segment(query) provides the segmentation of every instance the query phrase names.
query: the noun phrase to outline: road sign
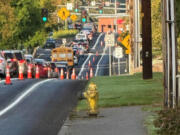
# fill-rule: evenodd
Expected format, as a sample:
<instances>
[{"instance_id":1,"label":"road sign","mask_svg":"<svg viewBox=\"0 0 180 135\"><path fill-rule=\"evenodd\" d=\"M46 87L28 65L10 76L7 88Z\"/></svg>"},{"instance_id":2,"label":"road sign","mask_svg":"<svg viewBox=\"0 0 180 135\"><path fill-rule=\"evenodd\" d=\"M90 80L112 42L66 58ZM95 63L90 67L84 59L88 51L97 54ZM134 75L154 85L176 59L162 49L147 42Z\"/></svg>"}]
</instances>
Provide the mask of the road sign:
<instances>
[{"instance_id":1,"label":"road sign","mask_svg":"<svg viewBox=\"0 0 180 135\"><path fill-rule=\"evenodd\" d=\"M72 21L76 21L77 20L77 16L75 15L71 15L71 17L70 17Z\"/></svg>"},{"instance_id":2,"label":"road sign","mask_svg":"<svg viewBox=\"0 0 180 135\"><path fill-rule=\"evenodd\" d=\"M67 5L66 5L68 10L73 10L73 4L71 3L67 3Z\"/></svg>"},{"instance_id":3,"label":"road sign","mask_svg":"<svg viewBox=\"0 0 180 135\"><path fill-rule=\"evenodd\" d=\"M105 6L110 6L110 2L106 1L105 4Z\"/></svg>"},{"instance_id":4,"label":"road sign","mask_svg":"<svg viewBox=\"0 0 180 135\"><path fill-rule=\"evenodd\" d=\"M114 57L118 58L122 58L123 56L123 48L121 47L116 47L114 53L113 52Z\"/></svg>"},{"instance_id":5,"label":"road sign","mask_svg":"<svg viewBox=\"0 0 180 135\"><path fill-rule=\"evenodd\" d=\"M96 5L96 2L95 1L91 1L91 5L94 6Z\"/></svg>"},{"instance_id":6,"label":"road sign","mask_svg":"<svg viewBox=\"0 0 180 135\"><path fill-rule=\"evenodd\" d=\"M127 54L131 53L130 52L130 35L127 35L121 43L124 45L122 46L125 46L127 48L126 53Z\"/></svg>"},{"instance_id":7,"label":"road sign","mask_svg":"<svg viewBox=\"0 0 180 135\"><path fill-rule=\"evenodd\" d=\"M65 20L70 16L70 12L65 8L61 8L58 12L59 13L57 13L59 17L63 20Z\"/></svg>"},{"instance_id":8,"label":"road sign","mask_svg":"<svg viewBox=\"0 0 180 135\"><path fill-rule=\"evenodd\" d=\"M105 45L108 46L114 46L115 44L115 38L114 34L106 34L105 37Z\"/></svg>"}]
</instances>

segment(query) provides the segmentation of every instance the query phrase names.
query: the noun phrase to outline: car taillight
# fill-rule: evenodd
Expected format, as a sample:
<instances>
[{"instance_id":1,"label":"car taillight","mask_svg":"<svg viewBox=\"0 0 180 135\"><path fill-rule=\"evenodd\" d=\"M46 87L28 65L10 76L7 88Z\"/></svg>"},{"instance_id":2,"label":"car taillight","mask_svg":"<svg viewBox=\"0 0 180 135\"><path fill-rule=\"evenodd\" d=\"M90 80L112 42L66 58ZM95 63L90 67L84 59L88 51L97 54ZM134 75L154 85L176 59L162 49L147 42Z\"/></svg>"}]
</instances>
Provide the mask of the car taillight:
<instances>
[{"instance_id":1,"label":"car taillight","mask_svg":"<svg viewBox=\"0 0 180 135\"><path fill-rule=\"evenodd\" d=\"M16 62L18 60L16 59L11 59L11 62Z\"/></svg>"},{"instance_id":2,"label":"car taillight","mask_svg":"<svg viewBox=\"0 0 180 135\"><path fill-rule=\"evenodd\" d=\"M25 60L21 60L18 62L22 63L25 63Z\"/></svg>"},{"instance_id":3,"label":"car taillight","mask_svg":"<svg viewBox=\"0 0 180 135\"><path fill-rule=\"evenodd\" d=\"M49 69L46 67L42 68L46 71Z\"/></svg>"}]
</instances>

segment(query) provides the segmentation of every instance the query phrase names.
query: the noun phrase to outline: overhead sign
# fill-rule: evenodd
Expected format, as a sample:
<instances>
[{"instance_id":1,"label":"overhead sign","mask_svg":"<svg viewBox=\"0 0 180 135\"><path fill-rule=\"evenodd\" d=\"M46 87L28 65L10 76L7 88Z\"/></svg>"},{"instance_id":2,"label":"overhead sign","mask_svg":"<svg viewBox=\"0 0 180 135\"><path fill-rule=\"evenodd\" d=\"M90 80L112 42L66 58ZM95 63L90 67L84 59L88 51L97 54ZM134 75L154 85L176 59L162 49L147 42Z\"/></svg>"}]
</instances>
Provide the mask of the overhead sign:
<instances>
[{"instance_id":1,"label":"overhead sign","mask_svg":"<svg viewBox=\"0 0 180 135\"><path fill-rule=\"evenodd\" d=\"M105 6L110 6L110 2L108 1L106 1L105 4Z\"/></svg>"},{"instance_id":2,"label":"overhead sign","mask_svg":"<svg viewBox=\"0 0 180 135\"><path fill-rule=\"evenodd\" d=\"M96 5L96 2L95 1L91 1L91 5L94 6Z\"/></svg>"},{"instance_id":3,"label":"overhead sign","mask_svg":"<svg viewBox=\"0 0 180 135\"><path fill-rule=\"evenodd\" d=\"M67 5L66 5L68 10L73 10L73 4L71 3L67 3Z\"/></svg>"},{"instance_id":4,"label":"overhead sign","mask_svg":"<svg viewBox=\"0 0 180 135\"><path fill-rule=\"evenodd\" d=\"M114 34L106 34L105 37L105 45L108 46L114 46L115 44L115 38Z\"/></svg>"},{"instance_id":5,"label":"overhead sign","mask_svg":"<svg viewBox=\"0 0 180 135\"><path fill-rule=\"evenodd\" d=\"M122 42L121 42L123 46L125 46L127 50L126 49L126 54L130 54L130 35L127 35Z\"/></svg>"},{"instance_id":6,"label":"overhead sign","mask_svg":"<svg viewBox=\"0 0 180 135\"><path fill-rule=\"evenodd\" d=\"M123 48L121 47L116 47L113 55L114 55L114 57L118 58L122 58L123 56Z\"/></svg>"},{"instance_id":7,"label":"overhead sign","mask_svg":"<svg viewBox=\"0 0 180 135\"><path fill-rule=\"evenodd\" d=\"M59 13L57 13L59 17L63 20L65 20L70 16L70 12L65 8L61 8L58 12Z\"/></svg>"}]
</instances>

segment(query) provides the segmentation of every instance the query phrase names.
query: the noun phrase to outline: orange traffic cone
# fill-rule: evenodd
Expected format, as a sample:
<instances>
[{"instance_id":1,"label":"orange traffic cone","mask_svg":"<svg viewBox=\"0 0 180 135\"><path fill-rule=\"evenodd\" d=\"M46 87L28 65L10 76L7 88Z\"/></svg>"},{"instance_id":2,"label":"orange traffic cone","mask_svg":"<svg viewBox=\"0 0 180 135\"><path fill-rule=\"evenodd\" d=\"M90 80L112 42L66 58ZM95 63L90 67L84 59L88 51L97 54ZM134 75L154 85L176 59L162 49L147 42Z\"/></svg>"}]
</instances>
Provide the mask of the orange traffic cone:
<instances>
[{"instance_id":1,"label":"orange traffic cone","mask_svg":"<svg viewBox=\"0 0 180 135\"><path fill-rule=\"evenodd\" d=\"M96 56L98 56L98 51L96 51Z\"/></svg>"},{"instance_id":2,"label":"orange traffic cone","mask_svg":"<svg viewBox=\"0 0 180 135\"><path fill-rule=\"evenodd\" d=\"M6 67L6 78L5 85L9 85L12 84L11 81L10 76L10 72L8 64Z\"/></svg>"},{"instance_id":3,"label":"orange traffic cone","mask_svg":"<svg viewBox=\"0 0 180 135\"><path fill-rule=\"evenodd\" d=\"M101 46L103 46L103 41L101 41Z\"/></svg>"},{"instance_id":4,"label":"orange traffic cone","mask_svg":"<svg viewBox=\"0 0 180 135\"><path fill-rule=\"evenodd\" d=\"M91 61L89 59L89 63L88 66L91 67Z\"/></svg>"},{"instance_id":5,"label":"orange traffic cone","mask_svg":"<svg viewBox=\"0 0 180 135\"><path fill-rule=\"evenodd\" d=\"M91 67L90 72L90 78L94 77L93 76L93 69Z\"/></svg>"},{"instance_id":6,"label":"orange traffic cone","mask_svg":"<svg viewBox=\"0 0 180 135\"><path fill-rule=\"evenodd\" d=\"M52 68L48 67L48 78L52 77L51 76L51 69Z\"/></svg>"},{"instance_id":7,"label":"orange traffic cone","mask_svg":"<svg viewBox=\"0 0 180 135\"><path fill-rule=\"evenodd\" d=\"M89 80L88 76L88 72L86 72L86 80Z\"/></svg>"},{"instance_id":8,"label":"orange traffic cone","mask_svg":"<svg viewBox=\"0 0 180 135\"><path fill-rule=\"evenodd\" d=\"M37 67L36 65L36 73L35 78L38 79L40 78L39 69L38 65Z\"/></svg>"},{"instance_id":9,"label":"orange traffic cone","mask_svg":"<svg viewBox=\"0 0 180 135\"><path fill-rule=\"evenodd\" d=\"M59 70L56 66L55 71L57 73L59 73Z\"/></svg>"},{"instance_id":10,"label":"orange traffic cone","mask_svg":"<svg viewBox=\"0 0 180 135\"><path fill-rule=\"evenodd\" d=\"M32 78L31 65L28 65L28 79L31 79Z\"/></svg>"},{"instance_id":11,"label":"orange traffic cone","mask_svg":"<svg viewBox=\"0 0 180 135\"><path fill-rule=\"evenodd\" d=\"M20 64L19 69L19 80L23 80L24 79L23 75L22 66Z\"/></svg>"},{"instance_id":12,"label":"orange traffic cone","mask_svg":"<svg viewBox=\"0 0 180 135\"><path fill-rule=\"evenodd\" d=\"M63 80L64 78L64 72L62 67L61 70L60 79Z\"/></svg>"},{"instance_id":13,"label":"orange traffic cone","mask_svg":"<svg viewBox=\"0 0 180 135\"><path fill-rule=\"evenodd\" d=\"M93 55L93 64L95 61L95 57Z\"/></svg>"},{"instance_id":14,"label":"orange traffic cone","mask_svg":"<svg viewBox=\"0 0 180 135\"><path fill-rule=\"evenodd\" d=\"M72 72L71 78L72 80L76 80L76 78L75 69L73 67L73 74Z\"/></svg>"},{"instance_id":15,"label":"orange traffic cone","mask_svg":"<svg viewBox=\"0 0 180 135\"><path fill-rule=\"evenodd\" d=\"M66 78L68 81L69 77L69 71L67 71Z\"/></svg>"}]
</instances>

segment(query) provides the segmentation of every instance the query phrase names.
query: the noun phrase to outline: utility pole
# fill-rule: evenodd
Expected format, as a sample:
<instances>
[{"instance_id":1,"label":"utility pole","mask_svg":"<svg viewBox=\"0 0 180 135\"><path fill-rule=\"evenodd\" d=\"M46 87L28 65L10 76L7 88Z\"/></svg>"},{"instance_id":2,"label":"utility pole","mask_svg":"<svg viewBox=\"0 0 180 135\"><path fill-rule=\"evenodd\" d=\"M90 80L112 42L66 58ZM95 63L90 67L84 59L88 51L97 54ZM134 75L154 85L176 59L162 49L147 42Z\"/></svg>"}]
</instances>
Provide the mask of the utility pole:
<instances>
[{"instance_id":1,"label":"utility pole","mask_svg":"<svg viewBox=\"0 0 180 135\"><path fill-rule=\"evenodd\" d=\"M163 28L163 52L164 70L164 106L170 108L174 108L178 106L178 94L180 94L177 89L177 72L177 43L176 39L175 22L175 13L174 0L162 0L163 10L162 8L163 14L162 20Z\"/></svg>"},{"instance_id":2,"label":"utility pole","mask_svg":"<svg viewBox=\"0 0 180 135\"><path fill-rule=\"evenodd\" d=\"M143 15L142 22L142 52L143 68L143 79L152 79L153 75L152 77L152 36L151 19L151 0L142 0L142 11Z\"/></svg>"},{"instance_id":3,"label":"utility pole","mask_svg":"<svg viewBox=\"0 0 180 135\"><path fill-rule=\"evenodd\" d=\"M128 5L129 3L129 9L130 19L129 17L130 23L130 34L131 38L130 39L130 43L131 53L129 55L129 72L130 74L134 74L134 0L129 0Z\"/></svg>"}]
</instances>

